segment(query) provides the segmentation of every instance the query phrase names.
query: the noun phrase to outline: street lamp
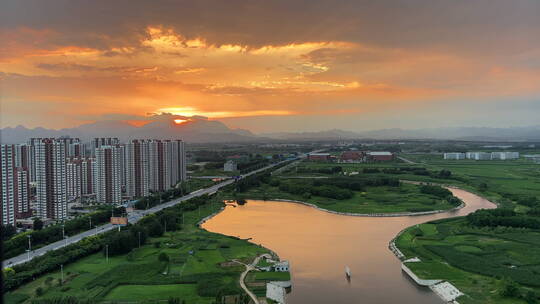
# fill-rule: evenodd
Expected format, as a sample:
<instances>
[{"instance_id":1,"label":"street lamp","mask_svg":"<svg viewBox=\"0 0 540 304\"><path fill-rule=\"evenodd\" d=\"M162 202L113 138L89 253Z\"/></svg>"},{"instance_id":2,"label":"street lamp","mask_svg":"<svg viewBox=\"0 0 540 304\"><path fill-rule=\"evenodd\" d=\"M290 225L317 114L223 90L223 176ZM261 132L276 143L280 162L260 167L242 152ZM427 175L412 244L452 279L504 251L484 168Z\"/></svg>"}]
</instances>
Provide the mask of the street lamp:
<instances>
[{"instance_id":1,"label":"street lamp","mask_svg":"<svg viewBox=\"0 0 540 304\"><path fill-rule=\"evenodd\" d=\"M106 246L106 261L108 264L108 243Z\"/></svg>"},{"instance_id":2,"label":"street lamp","mask_svg":"<svg viewBox=\"0 0 540 304\"><path fill-rule=\"evenodd\" d=\"M28 257L28 261L30 261L31 244L31 235L27 235L28 241L28 251L27 249Z\"/></svg>"},{"instance_id":3,"label":"street lamp","mask_svg":"<svg viewBox=\"0 0 540 304\"><path fill-rule=\"evenodd\" d=\"M138 245L139 249L141 245L141 238L140 240L141 236L141 232L139 230L138 235L138 243L139 247Z\"/></svg>"}]
</instances>

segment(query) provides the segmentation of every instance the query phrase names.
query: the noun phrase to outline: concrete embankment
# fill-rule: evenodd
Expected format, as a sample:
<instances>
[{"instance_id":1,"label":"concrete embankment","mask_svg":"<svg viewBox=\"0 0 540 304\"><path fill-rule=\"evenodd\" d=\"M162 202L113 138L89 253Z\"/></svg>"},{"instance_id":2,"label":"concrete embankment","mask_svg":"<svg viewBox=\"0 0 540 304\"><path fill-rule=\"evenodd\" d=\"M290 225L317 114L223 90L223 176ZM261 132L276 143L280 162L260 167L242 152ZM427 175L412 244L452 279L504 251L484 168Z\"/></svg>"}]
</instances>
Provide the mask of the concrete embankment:
<instances>
[{"instance_id":1,"label":"concrete embankment","mask_svg":"<svg viewBox=\"0 0 540 304\"><path fill-rule=\"evenodd\" d=\"M406 263L402 263L401 266L402 270L409 275L409 277L415 281L418 285L428 287L439 283L443 281L441 280L429 280L421 279L411 270L404 264Z\"/></svg>"}]
</instances>

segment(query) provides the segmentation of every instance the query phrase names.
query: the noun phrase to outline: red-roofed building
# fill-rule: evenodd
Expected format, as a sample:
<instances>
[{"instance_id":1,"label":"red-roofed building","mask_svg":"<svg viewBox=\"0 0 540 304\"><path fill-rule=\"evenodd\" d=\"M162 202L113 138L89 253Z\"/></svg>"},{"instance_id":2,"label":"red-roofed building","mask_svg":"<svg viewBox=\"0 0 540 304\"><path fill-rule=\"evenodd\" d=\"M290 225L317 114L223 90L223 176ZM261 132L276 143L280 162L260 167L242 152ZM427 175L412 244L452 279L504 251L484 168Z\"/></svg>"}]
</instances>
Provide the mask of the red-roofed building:
<instances>
[{"instance_id":1,"label":"red-roofed building","mask_svg":"<svg viewBox=\"0 0 540 304\"><path fill-rule=\"evenodd\" d=\"M364 152L358 151L346 151L342 153L340 157L340 162L350 162L352 163L357 162L361 162L363 161L365 156Z\"/></svg>"},{"instance_id":2,"label":"red-roofed building","mask_svg":"<svg viewBox=\"0 0 540 304\"><path fill-rule=\"evenodd\" d=\"M330 154L328 153L312 153L308 154L308 159L312 161L329 161L330 159Z\"/></svg>"}]
</instances>

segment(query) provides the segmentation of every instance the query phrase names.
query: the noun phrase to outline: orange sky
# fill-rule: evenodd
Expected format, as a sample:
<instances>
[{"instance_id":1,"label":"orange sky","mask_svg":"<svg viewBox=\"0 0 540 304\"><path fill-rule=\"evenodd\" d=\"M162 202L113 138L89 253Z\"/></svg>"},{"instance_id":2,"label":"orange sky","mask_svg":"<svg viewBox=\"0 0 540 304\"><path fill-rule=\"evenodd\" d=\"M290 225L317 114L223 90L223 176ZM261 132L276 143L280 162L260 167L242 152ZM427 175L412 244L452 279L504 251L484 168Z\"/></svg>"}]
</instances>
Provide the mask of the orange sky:
<instances>
[{"instance_id":1,"label":"orange sky","mask_svg":"<svg viewBox=\"0 0 540 304\"><path fill-rule=\"evenodd\" d=\"M481 125L513 124L518 125L538 123L540 115L540 21L540 5L533 1L516 1L509 5L503 1L479 1L468 6L466 1L422 5L422 1L409 1L410 5L358 4L330 5L323 1L271 3L259 2L260 8L231 0L230 5L218 10L219 2L205 1L206 6L189 4L168 7L157 2L150 8L136 1L89 7L83 2L52 1L46 7L39 3L14 1L6 4L0 16L8 21L0 29L0 40L7 42L0 47L1 111L0 127L19 125L61 128L104 119L143 121L153 114L167 112L185 116L200 115L225 121L230 125L262 132L332 128L367 129L387 127L434 127L467 123Z\"/></svg>"}]
</instances>

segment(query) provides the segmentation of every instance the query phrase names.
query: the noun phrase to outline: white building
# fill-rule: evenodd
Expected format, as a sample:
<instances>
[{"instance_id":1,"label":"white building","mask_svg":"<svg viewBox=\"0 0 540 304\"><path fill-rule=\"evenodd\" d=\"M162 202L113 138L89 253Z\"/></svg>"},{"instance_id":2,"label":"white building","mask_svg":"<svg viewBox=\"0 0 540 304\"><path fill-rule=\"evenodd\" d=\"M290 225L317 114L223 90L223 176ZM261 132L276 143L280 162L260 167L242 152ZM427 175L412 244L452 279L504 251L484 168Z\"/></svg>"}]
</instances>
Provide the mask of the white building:
<instances>
[{"instance_id":1,"label":"white building","mask_svg":"<svg viewBox=\"0 0 540 304\"><path fill-rule=\"evenodd\" d=\"M95 183L96 201L104 203L119 203L122 201L121 174L121 148L117 146L101 146L95 150L96 159L95 162L95 175L94 177Z\"/></svg>"},{"instance_id":2,"label":"white building","mask_svg":"<svg viewBox=\"0 0 540 304\"><path fill-rule=\"evenodd\" d=\"M42 218L59 219L63 219L67 217L67 197L66 164L66 150L64 141L52 138L47 138L34 141L35 155L35 162L37 199L36 206L38 216Z\"/></svg>"},{"instance_id":3,"label":"white building","mask_svg":"<svg viewBox=\"0 0 540 304\"><path fill-rule=\"evenodd\" d=\"M0 145L0 160L1 164L0 169L0 179L1 185L0 189L1 207L1 221L3 225L15 225L16 219L30 216L29 197L29 178L27 168L17 167L16 145Z\"/></svg>"},{"instance_id":4,"label":"white building","mask_svg":"<svg viewBox=\"0 0 540 304\"><path fill-rule=\"evenodd\" d=\"M519 152L492 152L491 155L491 159L494 160L508 160L519 159Z\"/></svg>"},{"instance_id":5,"label":"white building","mask_svg":"<svg viewBox=\"0 0 540 304\"><path fill-rule=\"evenodd\" d=\"M491 160L491 153L487 152L467 152L466 154L466 158L468 159L479 160Z\"/></svg>"},{"instance_id":6,"label":"white building","mask_svg":"<svg viewBox=\"0 0 540 304\"><path fill-rule=\"evenodd\" d=\"M237 165L235 161L229 160L224 163L224 171L226 172L230 172L237 171Z\"/></svg>"},{"instance_id":7,"label":"white building","mask_svg":"<svg viewBox=\"0 0 540 304\"><path fill-rule=\"evenodd\" d=\"M274 264L273 267L274 271L279 272L288 272L289 270L289 262L285 260L286 261L281 261Z\"/></svg>"},{"instance_id":8,"label":"white building","mask_svg":"<svg viewBox=\"0 0 540 304\"><path fill-rule=\"evenodd\" d=\"M452 152L450 153L444 153L444 159L447 160L458 160L465 159L466 156L465 153L456 152Z\"/></svg>"}]
</instances>

